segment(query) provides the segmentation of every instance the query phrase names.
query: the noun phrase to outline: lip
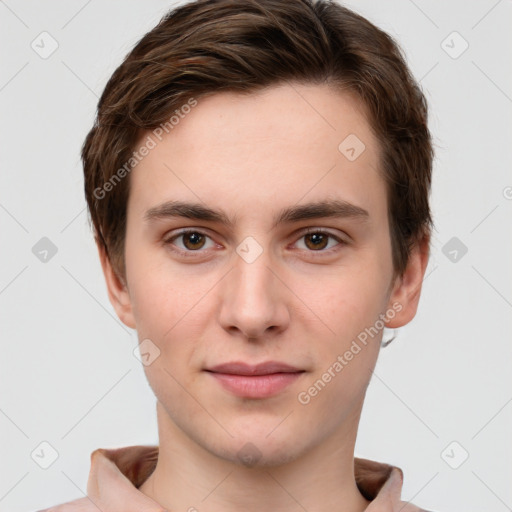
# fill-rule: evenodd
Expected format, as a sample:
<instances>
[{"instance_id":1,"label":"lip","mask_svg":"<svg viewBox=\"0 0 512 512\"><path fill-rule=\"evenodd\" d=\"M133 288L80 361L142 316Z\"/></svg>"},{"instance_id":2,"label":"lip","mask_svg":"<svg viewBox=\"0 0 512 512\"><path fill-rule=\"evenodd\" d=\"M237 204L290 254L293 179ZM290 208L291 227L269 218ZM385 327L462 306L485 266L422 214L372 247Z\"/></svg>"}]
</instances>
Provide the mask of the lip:
<instances>
[{"instance_id":1,"label":"lip","mask_svg":"<svg viewBox=\"0 0 512 512\"><path fill-rule=\"evenodd\" d=\"M281 362L270 361L256 365L252 365L242 362L230 362L215 366L206 370L208 373L228 391L239 397L259 399L271 397L279 393L298 379L305 371Z\"/></svg>"},{"instance_id":2,"label":"lip","mask_svg":"<svg viewBox=\"0 0 512 512\"><path fill-rule=\"evenodd\" d=\"M221 364L207 369L207 371L218 373L248 376L256 376L273 374L278 373L294 373L304 371L300 369L281 362L272 361L264 362L256 365L252 365L242 362L236 361Z\"/></svg>"}]
</instances>

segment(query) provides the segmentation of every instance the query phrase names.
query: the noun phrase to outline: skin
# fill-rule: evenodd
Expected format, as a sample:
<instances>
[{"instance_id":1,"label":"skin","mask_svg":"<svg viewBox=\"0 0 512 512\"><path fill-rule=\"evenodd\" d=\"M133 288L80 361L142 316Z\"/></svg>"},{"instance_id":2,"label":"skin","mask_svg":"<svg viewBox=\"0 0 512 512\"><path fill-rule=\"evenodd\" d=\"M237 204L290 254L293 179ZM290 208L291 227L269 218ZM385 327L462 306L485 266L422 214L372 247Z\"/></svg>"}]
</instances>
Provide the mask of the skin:
<instances>
[{"instance_id":1,"label":"skin","mask_svg":"<svg viewBox=\"0 0 512 512\"><path fill-rule=\"evenodd\" d=\"M380 149L359 101L347 92L337 91L326 85L285 84L247 95L220 93L205 98L132 170L125 246L126 278L117 278L103 250L99 251L111 301L121 321L138 331L139 341L149 338L162 352L144 371L157 399L160 455L156 469L139 490L170 510L230 511L235 510L315 511L326 510L363 511L369 503L356 488L353 468L354 446L363 400L378 355L382 333L374 337L306 406L296 399L327 371L358 335L396 304L402 307L385 325L391 329L405 325L415 316L428 257L427 235L414 247L404 276L394 279L385 185L379 169ZM271 360L284 362L306 371L285 390L266 399L239 398L223 388L204 368L230 361L243 361L253 364ZM272 226L274 216L285 207L329 199L341 199L368 211L368 218L316 218ZM145 212L169 200L193 201L224 211L235 222L232 228L217 222L176 217L145 221ZM351 162L337 148L349 134L355 134L367 147L357 159ZM247 236L254 237L263 252L250 264L235 251ZM239 452L249 443L256 447L260 459L250 468L242 463ZM324 237L319 250L303 232L308 226L339 238ZM207 238L179 237L169 241L182 228L195 228Z\"/></svg>"}]
</instances>

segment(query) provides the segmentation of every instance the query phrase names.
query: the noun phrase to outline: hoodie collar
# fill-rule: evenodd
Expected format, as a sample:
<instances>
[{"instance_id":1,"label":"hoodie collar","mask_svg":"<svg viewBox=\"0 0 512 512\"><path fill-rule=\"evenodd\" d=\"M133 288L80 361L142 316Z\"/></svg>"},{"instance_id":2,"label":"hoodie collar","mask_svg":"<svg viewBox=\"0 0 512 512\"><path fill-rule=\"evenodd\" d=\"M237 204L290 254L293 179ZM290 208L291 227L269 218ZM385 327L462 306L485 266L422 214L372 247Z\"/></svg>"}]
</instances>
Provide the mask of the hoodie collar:
<instances>
[{"instance_id":1,"label":"hoodie collar","mask_svg":"<svg viewBox=\"0 0 512 512\"><path fill-rule=\"evenodd\" d=\"M89 501L95 511L97 506L100 510L111 512L169 512L138 489L154 470L156 466L160 447L136 445L113 449L97 449L91 453L91 468L87 485L88 498L81 498L81 502ZM372 512L422 512L418 507L400 501L403 479L403 474L400 468L386 464L362 458L355 458L354 463L356 484L365 498L372 501L365 511Z\"/></svg>"}]
</instances>

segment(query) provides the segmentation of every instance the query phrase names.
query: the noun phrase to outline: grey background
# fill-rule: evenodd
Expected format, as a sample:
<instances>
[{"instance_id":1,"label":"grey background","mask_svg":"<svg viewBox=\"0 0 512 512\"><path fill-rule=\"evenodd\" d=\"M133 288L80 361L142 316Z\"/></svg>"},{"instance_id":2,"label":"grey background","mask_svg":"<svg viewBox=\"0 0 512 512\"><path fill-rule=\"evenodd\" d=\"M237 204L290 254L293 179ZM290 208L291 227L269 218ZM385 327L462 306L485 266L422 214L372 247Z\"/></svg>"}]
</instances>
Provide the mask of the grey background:
<instances>
[{"instance_id":1,"label":"grey background","mask_svg":"<svg viewBox=\"0 0 512 512\"><path fill-rule=\"evenodd\" d=\"M132 353L137 344L136 334L119 322L109 303L86 215L79 150L92 121L98 98L108 78L132 46L173 4L167 1L0 1L1 78L0 228L2 236L0 274L1 341L0 372L0 511L32 511L85 495L91 453L95 448L157 443L155 399L145 379L141 364ZM399 331L397 339L382 352L367 395L355 455L396 464L406 472L402 498L436 511L503 511L512 509L512 419L511 356L512 260L511 219L512 1L436 2L401 0L378 2L366 0L346 3L397 38L404 49L413 72L422 84L431 107L430 123L437 149L432 199L436 228L419 313L412 323ZM44 60L31 46L32 40L41 47L43 30L59 43L55 52ZM47 470L40 467L52 455L44 440L58 452L58 458ZM46 236L58 250L54 255L40 240ZM451 467L459 464L467 452L470 456L457 470ZM47 37L43 48L48 51L53 43ZM44 263L40 258L45 247L49 250Z\"/></svg>"}]
</instances>

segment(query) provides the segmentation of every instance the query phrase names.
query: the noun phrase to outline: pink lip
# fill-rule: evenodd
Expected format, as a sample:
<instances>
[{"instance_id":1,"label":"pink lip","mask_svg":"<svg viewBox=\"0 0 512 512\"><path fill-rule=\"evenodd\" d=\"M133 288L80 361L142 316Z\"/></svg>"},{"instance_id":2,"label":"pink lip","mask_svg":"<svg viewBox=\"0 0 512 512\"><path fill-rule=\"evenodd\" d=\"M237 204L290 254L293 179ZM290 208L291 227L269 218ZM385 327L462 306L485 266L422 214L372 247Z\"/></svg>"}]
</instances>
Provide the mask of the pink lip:
<instances>
[{"instance_id":1,"label":"pink lip","mask_svg":"<svg viewBox=\"0 0 512 512\"><path fill-rule=\"evenodd\" d=\"M272 361L255 365L251 365L241 362L234 362L218 365L206 370L227 390L238 396L246 398L266 398L274 395L283 390L298 378L304 371L286 364Z\"/></svg>"}]
</instances>

